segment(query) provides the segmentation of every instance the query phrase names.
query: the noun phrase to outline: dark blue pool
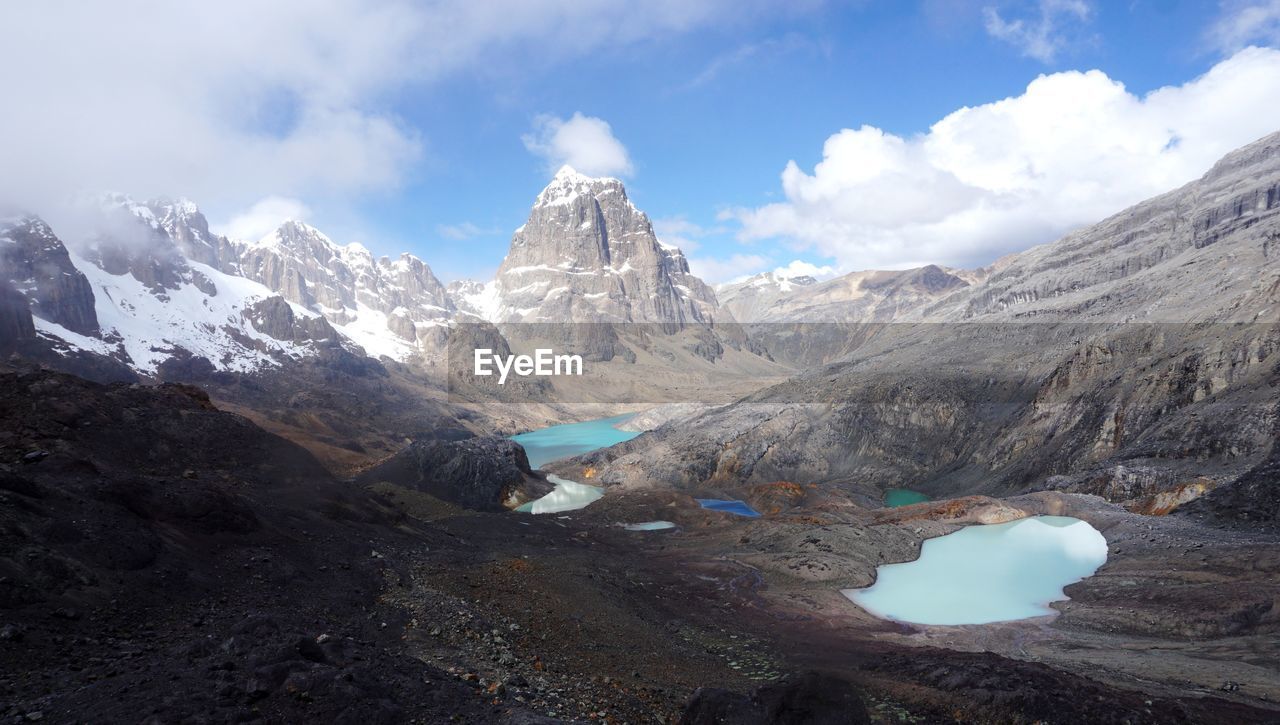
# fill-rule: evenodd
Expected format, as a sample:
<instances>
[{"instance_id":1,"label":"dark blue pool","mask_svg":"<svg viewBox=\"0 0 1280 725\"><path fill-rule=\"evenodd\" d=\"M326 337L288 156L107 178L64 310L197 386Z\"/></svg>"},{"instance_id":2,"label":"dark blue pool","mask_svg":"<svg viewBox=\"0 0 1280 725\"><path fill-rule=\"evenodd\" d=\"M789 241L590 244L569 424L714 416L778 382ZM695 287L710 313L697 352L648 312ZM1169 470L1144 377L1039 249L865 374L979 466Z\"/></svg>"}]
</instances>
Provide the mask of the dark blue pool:
<instances>
[{"instance_id":1,"label":"dark blue pool","mask_svg":"<svg viewBox=\"0 0 1280 725\"><path fill-rule=\"evenodd\" d=\"M741 516L748 517L759 517L760 514L742 501L738 500L702 499L695 499L702 507L706 509L730 513Z\"/></svg>"}]
</instances>

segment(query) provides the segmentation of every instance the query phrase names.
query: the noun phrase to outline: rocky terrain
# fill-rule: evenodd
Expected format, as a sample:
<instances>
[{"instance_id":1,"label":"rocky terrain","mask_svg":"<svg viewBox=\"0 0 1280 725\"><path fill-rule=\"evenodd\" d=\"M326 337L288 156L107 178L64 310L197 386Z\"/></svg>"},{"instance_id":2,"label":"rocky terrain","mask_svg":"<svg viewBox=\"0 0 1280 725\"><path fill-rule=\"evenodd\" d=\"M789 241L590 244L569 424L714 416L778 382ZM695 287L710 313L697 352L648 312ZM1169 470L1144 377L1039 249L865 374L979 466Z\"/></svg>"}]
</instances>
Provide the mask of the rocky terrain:
<instances>
[{"instance_id":1,"label":"rocky terrain","mask_svg":"<svg viewBox=\"0 0 1280 725\"><path fill-rule=\"evenodd\" d=\"M72 720L90 710L101 721L263 720L525 722L715 722L725 716L760 722L1032 722L1219 722L1265 720L1276 684L1267 673L1275 617L1264 604L1276 595L1270 539L1197 528L1149 531L1144 518L1076 495L875 512L813 489L751 523L698 508L689 497L654 491L611 496L585 511L552 517L471 511L400 478L368 485L336 480L305 451L217 408L195 387L93 384L70 376L20 366L5 372L0 394L4 567L0 629L2 716L15 722ZM1106 532L1116 551L1109 569L1077 590L1053 629L1032 621L985 632L898 631L830 598L838 585L865 580L878 562L911 558L921 539L969 523L1048 511L1082 516ZM1197 581L1193 560L1162 570L1188 547L1212 563L1240 562L1231 591L1206 580L1158 601L1123 597L1127 579ZM1183 632L1214 644L1185 646L1177 660L1139 656L1100 663L1121 643ZM658 512L680 523L675 532L627 533L615 523L653 517ZM1211 593L1218 597L1214 614L1190 605ZM1210 684L1190 695L1178 677ZM1247 645L1257 666L1230 654Z\"/></svg>"},{"instance_id":2,"label":"rocky terrain","mask_svg":"<svg viewBox=\"0 0 1280 725\"><path fill-rule=\"evenodd\" d=\"M653 432L584 461L606 484L727 488L778 480L817 482L875 499L887 488L906 487L933 495L1010 494L1043 488L1096 494L1138 509L1165 512L1212 489L1215 499L1255 502L1235 515L1254 521L1270 517L1277 490L1241 478L1268 460L1275 443L1279 282L1271 240L1280 231L1280 133L1229 155L1198 181L1044 247L1010 258L982 284L963 287L892 324L856 324L853 350L836 363L804 371L792 379L694 419ZM1247 497L1230 493L1237 484L1251 487Z\"/></svg>"}]
</instances>

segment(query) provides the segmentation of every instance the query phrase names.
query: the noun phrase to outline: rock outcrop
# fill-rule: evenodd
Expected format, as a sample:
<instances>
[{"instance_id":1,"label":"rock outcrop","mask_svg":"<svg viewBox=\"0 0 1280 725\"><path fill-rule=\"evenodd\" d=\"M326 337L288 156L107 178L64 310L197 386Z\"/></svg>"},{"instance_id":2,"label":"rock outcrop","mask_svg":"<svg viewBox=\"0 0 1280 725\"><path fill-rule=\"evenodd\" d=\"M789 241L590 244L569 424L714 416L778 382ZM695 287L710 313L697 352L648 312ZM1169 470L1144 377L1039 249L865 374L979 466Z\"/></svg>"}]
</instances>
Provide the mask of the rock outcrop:
<instances>
[{"instance_id":1,"label":"rock outcrop","mask_svg":"<svg viewBox=\"0 0 1280 725\"><path fill-rule=\"evenodd\" d=\"M461 440L433 440L415 441L402 451L359 476L357 481L368 484L383 482L428 493L438 498L471 509L486 511L503 511L507 502L521 503L551 491L552 487L533 473L523 448L510 439L493 436L483 436Z\"/></svg>"}]
</instances>

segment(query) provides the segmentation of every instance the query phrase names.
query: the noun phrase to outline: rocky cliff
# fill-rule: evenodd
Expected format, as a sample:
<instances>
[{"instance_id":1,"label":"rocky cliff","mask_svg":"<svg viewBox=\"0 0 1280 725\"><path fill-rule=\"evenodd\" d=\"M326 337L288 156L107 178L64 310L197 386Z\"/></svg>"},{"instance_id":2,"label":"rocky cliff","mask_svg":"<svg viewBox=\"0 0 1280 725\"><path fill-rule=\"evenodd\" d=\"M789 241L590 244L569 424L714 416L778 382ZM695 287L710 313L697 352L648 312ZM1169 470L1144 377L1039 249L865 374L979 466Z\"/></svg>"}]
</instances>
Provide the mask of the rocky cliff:
<instances>
[{"instance_id":1,"label":"rocky cliff","mask_svg":"<svg viewBox=\"0 0 1280 725\"><path fill-rule=\"evenodd\" d=\"M94 304L94 295L87 279L73 264L66 248L42 220L31 216L0 223L0 280L5 280L25 297L33 314L73 332L85 335L96 335L99 327Z\"/></svg>"}]
</instances>

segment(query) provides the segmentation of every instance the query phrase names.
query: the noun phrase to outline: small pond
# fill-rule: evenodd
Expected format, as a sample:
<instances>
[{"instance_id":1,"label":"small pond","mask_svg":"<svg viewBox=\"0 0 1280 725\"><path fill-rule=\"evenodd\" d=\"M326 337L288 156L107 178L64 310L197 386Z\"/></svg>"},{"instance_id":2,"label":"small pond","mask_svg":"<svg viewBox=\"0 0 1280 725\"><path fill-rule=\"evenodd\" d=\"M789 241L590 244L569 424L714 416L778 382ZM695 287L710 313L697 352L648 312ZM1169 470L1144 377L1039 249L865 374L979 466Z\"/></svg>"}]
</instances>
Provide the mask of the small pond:
<instances>
[{"instance_id":1,"label":"small pond","mask_svg":"<svg viewBox=\"0 0 1280 725\"><path fill-rule=\"evenodd\" d=\"M908 489L899 489L890 489L884 493L883 499L885 507L899 507L929 501L930 497L922 493Z\"/></svg>"},{"instance_id":2,"label":"small pond","mask_svg":"<svg viewBox=\"0 0 1280 725\"><path fill-rule=\"evenodd\" d=\"M515 509L515 511L536 514L546 514L581 509L602 497L604 493L603 488L579 483L562 478L550 473L546 478L557 487L550 493Z\"/></svg>"},{"instance_id":3,"label":"small pond","mask_svg":"<svg viewBox=\"0 0 1280 725\"><path fill-rule=\"evenodd\" d=\"M676 526L675 522L660 520L658 521L653 521L629 524L621 524L627 531L652 531L672 529Z\"/></svg>"},{"instance_id":4,"label":"small pond","mask_svg":"<svg viewBox=\"0 0 1280 725\"><path fill-rule=\"evenodd\" d=\"M758 517L761 515L744 502L739 500L701 499L695 499L703 508L716 511L724 512L746 517Z\"/></svg>"}]
</instances>

